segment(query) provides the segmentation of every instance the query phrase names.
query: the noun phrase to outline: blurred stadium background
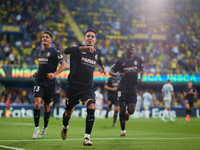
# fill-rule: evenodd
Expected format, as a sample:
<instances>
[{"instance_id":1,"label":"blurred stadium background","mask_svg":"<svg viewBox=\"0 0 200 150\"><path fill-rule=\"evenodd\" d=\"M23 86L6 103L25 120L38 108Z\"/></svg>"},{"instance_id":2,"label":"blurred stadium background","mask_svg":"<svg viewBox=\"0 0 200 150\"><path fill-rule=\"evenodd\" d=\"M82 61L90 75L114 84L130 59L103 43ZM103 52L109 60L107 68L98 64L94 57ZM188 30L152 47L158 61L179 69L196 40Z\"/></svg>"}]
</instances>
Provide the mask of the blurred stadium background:
<instances>
[{"instance_id":1,"label":"blurred stadium background","mask_svg":"<svg viewBox=\"0 0 200 150\"><path fill-rule=\"evenodd\" d=\"M102 52L102 59L108 73L113 63L124 54L123 45L126 40L133 40L137 48L136 55L140 56L144 61L144 70L145 74L143 84L139 85L138 89L140 96L147 87L153 96L154 107L163 108L161 93L161 87L169 78L172 82L177 100L171 104L175 108L185 108L183 89L191 79L198 92L194 105L196 110L200 105L200 10L200 0L72 0L48 0L44 1L38 0L1 0L0 3L0 107L2 111L0 116L4 116L5 104L6 100L10 99L11 106L27 107L33 108L34 99L32 94L34 79L30 76L37 70L38 62L37 57L39 52L43 50L41 43L41 36L44 30L51 30L54 35L54 41L52 46L60 50L64 57L69 67L69 58L63 52L66 47L71 46L77 42L82 43L84 32L88 28L94 28L98 33L98 41L96 45ZM105 107L106 107L107 93L103 88L105 82L109 76L104 76L99 74L99 67L97 66L94 75L94 80L95 86L101 86L104 94ZM56 78L62 82L61 104L63 104L65 92L65 85L69 70L67 70L61 74ZM192 114L196 117L196 111Z\"/></svg>"}]
</instances>

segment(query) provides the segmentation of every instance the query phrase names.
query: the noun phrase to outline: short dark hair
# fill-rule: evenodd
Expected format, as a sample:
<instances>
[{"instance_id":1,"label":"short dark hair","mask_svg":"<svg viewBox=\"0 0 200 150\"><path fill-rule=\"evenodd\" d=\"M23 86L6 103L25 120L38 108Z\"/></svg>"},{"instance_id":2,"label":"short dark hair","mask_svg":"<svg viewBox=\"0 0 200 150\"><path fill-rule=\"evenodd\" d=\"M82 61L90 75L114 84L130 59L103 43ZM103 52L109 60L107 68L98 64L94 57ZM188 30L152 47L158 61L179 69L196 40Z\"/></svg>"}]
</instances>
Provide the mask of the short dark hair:
<instances>
[{"instance_id":1,"label":"short dark hair","mask_svg":"<svg viewBox=\"0 0 200 150\"><path fill-rule=\"evenodd\" d=\"M172 81L168 79L167 82L168 83Z\"/></svg>"},{"instance_id":2,"label":"short dark hair","mask_svg":"<svg viewBox=\"0 0 200 150\"><path fill-rule=\"evenodd\" d=\"M48 30L44 32L43 35L46 33L47 35L48 33L51 38L52 39L53 39L53 35L51 31Z\"/></svg>"},{"instance_id":3,"label":"short dark hair","mask_svg":"<svg viewBox=\"0 0 200 150\"><path fill-rule=\"evenodd\" d=\"M85 36L88 32L92 32L95 33L96 39L98 36L97 32L93 29L91 28L89 29L87 29L85 33Z\"/></svg>"}]
</instances>

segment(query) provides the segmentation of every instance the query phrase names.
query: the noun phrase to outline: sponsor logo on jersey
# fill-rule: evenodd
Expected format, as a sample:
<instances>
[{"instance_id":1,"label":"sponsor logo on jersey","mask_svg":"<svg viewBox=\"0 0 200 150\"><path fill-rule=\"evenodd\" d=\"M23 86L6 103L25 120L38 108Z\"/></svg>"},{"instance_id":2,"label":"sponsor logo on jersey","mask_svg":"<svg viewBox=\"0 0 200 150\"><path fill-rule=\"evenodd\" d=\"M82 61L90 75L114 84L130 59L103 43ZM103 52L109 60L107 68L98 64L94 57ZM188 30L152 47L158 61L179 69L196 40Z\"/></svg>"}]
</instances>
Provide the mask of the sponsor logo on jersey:
<instances>
[{"instance_id":1,"label":"sponsor logo on jersey","mask_svg":"<svg viewBox=\"0 0 200 150\"><path fill-rule=\"evenodd\" d=\"M137 68L137 66L133 67L130 67L124 68L124 71L127 72L136 72Z\"/></svg>"},{"instance_id":2,"label":"sponsor logo on jersey","mask_svg":"<svg viewBox=\"0 0 200 150\"><path fill-rule=\"evenodd\" d=\"M137 65L138 64L137 61L134 61L134 65Z\"/></svg>"},{"instance_id":3,"label":"sponsor logo on jersey","mask_svg":"<svg viewBox=\"0 0 200 150\"><path fill-rule=\"evenodd\" d=\"M95 67L96 61L94 60L89 59L84 57L81 58L81 63L88 66Z\"/></svg>"},{"instance_id":4,"label":"sponsor logo on jersey","mask_svg":"<svg viewBox=\"0 0 200 150\"><path fill-rule=\"evenodd\" d=\"M122 63L122 66L126 65L124 64L126 63Z\"/></svg>"},{"instance_id":5,"label":"sponsor logo on jersey","mask_svg":"<svg viewBox=\"0 0 200 150\"><path fill-rule=\"evenodd\" d=\"M48 60L48 58L38 58L39 64L47 64Z\"/></svg>"}]
</instances>

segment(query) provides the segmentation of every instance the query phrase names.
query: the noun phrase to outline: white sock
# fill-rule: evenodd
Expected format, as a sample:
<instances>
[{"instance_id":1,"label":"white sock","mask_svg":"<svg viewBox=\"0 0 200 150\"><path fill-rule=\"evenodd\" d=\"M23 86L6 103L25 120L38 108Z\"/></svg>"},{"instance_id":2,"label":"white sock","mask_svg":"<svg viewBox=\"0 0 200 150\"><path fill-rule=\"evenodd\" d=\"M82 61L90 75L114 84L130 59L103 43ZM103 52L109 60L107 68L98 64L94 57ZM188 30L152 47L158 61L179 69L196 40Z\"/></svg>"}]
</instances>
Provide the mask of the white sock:
<instances>
[{"instance_id":1,"label":"white sock","mask_svg":"<svg viewBox=\"0 0 200 150\"><path fill-rule=\"evenodd\" d=\"M90 138L90 134L85 133L84 139L85 138L91 139Z\"/></svg>"},{"instance_id":2,"label":"white sock","mask_svg":"<svg viewBox=\"0 0 200 150\"><path fill-rule=\"evenodd\" d=\"M35 129L39 129L39 126L38 126L36 127L35 128Z\"/></svg>"},{"instance_id":3,"label":"white sock","mask_svg":"<svg viewBox=\"0 0 200 150\"><path fill-rule=\"evenodd\" d=\"M69 127L69 125L65 126L63 126L64 129L68 129Z\"/></svg>"},{"instance_id":4,"label":"white sock","mask_svg":"<svg viewBox=\"0 0 200 150\"><path fill-rule=\"evenodd\" d=\"M126 133L126 130L121 130L121 133Z\"/></svg>"},{"instance_id":5,"label":"white sock","mask_svg":"<svg viewBox=\"0 0 200 150\"><path fill-rule=\"evenodd\" d=\"M145 110L145 115L146 119L149 119L149 111L147 110Z\"/></svg>"}]
</instances>

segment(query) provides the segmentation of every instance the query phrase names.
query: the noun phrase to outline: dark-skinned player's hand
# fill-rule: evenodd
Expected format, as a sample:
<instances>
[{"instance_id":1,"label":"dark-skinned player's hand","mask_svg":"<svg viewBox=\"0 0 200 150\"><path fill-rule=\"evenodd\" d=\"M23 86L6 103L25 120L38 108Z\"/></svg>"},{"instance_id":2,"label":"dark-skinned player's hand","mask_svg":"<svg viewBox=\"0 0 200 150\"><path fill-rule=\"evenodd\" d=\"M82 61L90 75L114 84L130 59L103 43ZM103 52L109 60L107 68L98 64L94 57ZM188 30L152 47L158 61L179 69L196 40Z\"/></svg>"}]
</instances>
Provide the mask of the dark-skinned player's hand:
<instances>
[{"instance_id":1,"label":"dark-skinned player's hand","mask_svg":"<svg viewBox=\"0 0 200 150\"><path fill-rule=\"evenodd\" d=\"M142 79L138 79L138 83L141 84L142 84Z\"/></svg>"}]
</instances>

